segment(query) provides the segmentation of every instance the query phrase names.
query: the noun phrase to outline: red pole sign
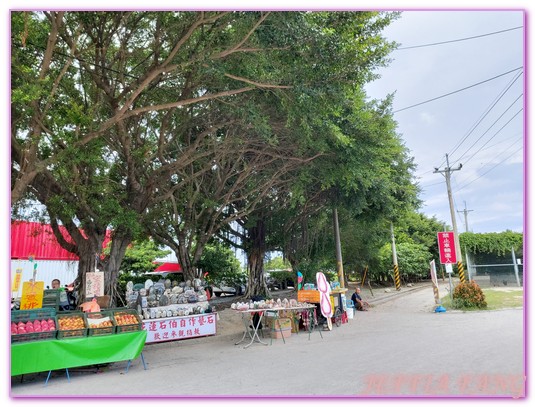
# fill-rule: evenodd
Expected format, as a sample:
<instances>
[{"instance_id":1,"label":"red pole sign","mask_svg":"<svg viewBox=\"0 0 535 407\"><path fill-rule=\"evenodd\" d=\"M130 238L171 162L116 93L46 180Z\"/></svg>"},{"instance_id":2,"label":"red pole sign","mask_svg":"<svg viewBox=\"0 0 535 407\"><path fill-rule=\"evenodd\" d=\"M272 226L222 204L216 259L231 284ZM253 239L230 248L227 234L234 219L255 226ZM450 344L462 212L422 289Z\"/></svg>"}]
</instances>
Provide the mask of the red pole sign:
<instances>
[{"instance_id":1,"label":"red pole sign","mask_svg":"<svg viewBox=\"0 0 535 407\"><path fill-rule=\"evenodd\" d=\"M449 264L447 263L453 264L457 262L456 255L454 236L454 232L438 232L438 243L440 255L440 260L441 264Z\"/></svg>"}]
</instances>

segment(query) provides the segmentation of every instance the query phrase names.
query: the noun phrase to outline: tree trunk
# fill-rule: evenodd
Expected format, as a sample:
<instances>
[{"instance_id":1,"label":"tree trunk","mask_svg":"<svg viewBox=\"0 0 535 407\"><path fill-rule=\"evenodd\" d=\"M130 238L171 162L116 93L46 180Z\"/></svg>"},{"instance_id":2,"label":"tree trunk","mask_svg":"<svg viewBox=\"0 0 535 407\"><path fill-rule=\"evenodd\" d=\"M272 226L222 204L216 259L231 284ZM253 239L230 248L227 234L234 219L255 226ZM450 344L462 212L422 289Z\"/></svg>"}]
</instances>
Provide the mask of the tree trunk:
<instances>
[{"instance_id":1,"label":"tree trunk","mask_svg":"<svg viewBox=\"0 0 535 407\"><path fill-rule=\"evenodd\" d=\"M189 252L185 246L180 244L175 252L178 260L181 267L184 278L185 281L189 280L191 281L195 278L197 278L196 273L192 264Z\"/></svg>"},{"instance_id":2,"label":"tree trunk","mask_svg":"<svg viewBox=\"0 0 535 407\"><path fill-rule=\"evenodd\" d=\"M255 226L247 230L248 242L245 243L248 262L248 270L249 278L245 296L246 298L250 298L254 296L261 296L268 297L269 293L264 276L263 264L266 250L266 246L265 239L266 235L264 219L258 219Z\"/></svg>"},{"instance_id":3,"label":"tree trunk","mask_svg":"<svg viewBox=\"0 0 535 407\"><path fill-rule=\"evenodd\" d=\"M132 235L128 231L122 230L120 226L113 234L111 243L110 254L105 263L103 268L105 281L104 288L105 294L110 296L112 302L112 306L118 303L117 298L118 293L117 290L117 282L121 264L127 249L132 240Z\"/></svg>"},{"instance_id":4,"label":"tree trunk","mask_svg":"<svg viewBox=\"0 0 535 407\"><path fill-rule=\"evenodd\" d=\"M97 264L97 251L92 246L88 239L88 243L78 244L78 253L79 257L78 274L75 280L74 285L75 290L78 294L78 299L77 306L86 301L86 274L89 272L95 272ZM100 243L102 245L103 238Z\"/></svg>"}]
</instances>

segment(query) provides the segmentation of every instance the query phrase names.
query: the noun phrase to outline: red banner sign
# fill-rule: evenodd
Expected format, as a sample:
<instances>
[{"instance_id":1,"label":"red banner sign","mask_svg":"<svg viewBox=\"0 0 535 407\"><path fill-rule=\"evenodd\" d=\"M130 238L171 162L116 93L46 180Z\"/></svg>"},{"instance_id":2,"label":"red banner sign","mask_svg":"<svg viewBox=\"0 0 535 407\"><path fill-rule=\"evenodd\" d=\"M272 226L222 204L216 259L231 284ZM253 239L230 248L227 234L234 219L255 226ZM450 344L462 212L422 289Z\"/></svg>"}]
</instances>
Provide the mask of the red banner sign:
<instances>
[{"instance_id":1,"label":"red banner sign","mask_svg":"<svg viewBox=\"0 0 535 407\"><path fill-rule=\"evenodd\" d=\"M440 255L440 260L441 264L453 264L457 262L456 255L454 235L454 232L438 232L438 243Z\"/></svg>"},{"instance_id":2,"label":"red banner sign","mask_svg":"<svg viewBox=\"0 0 535 407\"><path fill-rule=\"evenodd\" d=\"M185 339L216 334L216 313L210 313L208 314L197 314L189 316L164 318L151 320L144 320L142 326L147 332L147 336L146 343Z\"/></svg>"}]
</instances>

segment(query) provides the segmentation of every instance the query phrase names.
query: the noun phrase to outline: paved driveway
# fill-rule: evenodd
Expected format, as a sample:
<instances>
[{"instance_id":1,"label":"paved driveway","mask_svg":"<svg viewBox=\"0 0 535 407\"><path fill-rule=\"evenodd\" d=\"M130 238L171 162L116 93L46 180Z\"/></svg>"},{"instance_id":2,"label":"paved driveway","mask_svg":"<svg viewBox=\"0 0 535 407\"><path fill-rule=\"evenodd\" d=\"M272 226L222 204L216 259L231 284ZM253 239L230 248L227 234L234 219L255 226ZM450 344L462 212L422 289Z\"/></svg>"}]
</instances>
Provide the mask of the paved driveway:
<instances>
[{"instance_id":1,"label":"paved driveway","mask_svg":"<svg viewBox=\"0 0 535 407\"><path fill-rule=\"evenodd\" d=\"M126 362L114 363L97 373L72 370L70 383L62 372L56 372L45 388L46 373L25 377L21 384L17 379L12 382L12 397L28 396L181 397L267 397L271 396L349 398L416 396L479 396L518 397L524 393L524 313L521 308L497 311L433 313L434 301L431 286L400 293L383 293L375 299L373 308L368 312L358 312L353 320L331 331L315 332L309 337L304 333L294 334L285 343L275 339L270 347L256 344L246 349L233 344L242 337L240 321L231 309L220 312L221 324L228 327L214 336L183 341L147 345L143 353L149 370L143 370L140 360L134 361L129 372L125 373Z\"/></svg>"}]
</instances>

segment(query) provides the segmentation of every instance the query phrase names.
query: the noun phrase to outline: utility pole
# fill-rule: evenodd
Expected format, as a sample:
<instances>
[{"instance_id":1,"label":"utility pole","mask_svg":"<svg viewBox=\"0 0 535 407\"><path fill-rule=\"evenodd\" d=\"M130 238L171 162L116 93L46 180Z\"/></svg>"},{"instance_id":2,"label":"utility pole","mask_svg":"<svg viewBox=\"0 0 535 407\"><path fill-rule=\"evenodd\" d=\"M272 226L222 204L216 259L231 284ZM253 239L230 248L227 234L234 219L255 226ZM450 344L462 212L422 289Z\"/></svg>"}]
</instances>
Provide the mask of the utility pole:
<instances>
[{"instance_id":1,"label":"utility pole","mask_svg":"<svg viewBox=\"0 0 535 407\"><path fill-rule=\"evenodd\" d=\"M462 168L462 164L459 164L457 168L450 168L448 154L446 154L446 167L442 170L435 168L434 173L441 173L445 177L450 208L450 212L455 240L455 245L457 260L457 264L459 273L460 281L465 283L464 267L462 261L462 257L459 240L456 220L450 179L452 171L457 171Z\"/></svg>"},{"instance_id":2,"label":"utility pole","mask_svg":"<svg viewBox=\"0 0 535 407\"><path fill-rule=\"evenodd\" d=\"M462 213L464 214L465 224L465 231L468 232L469 232L467 216L468 212L474 211L472 210L467 210L466 205L466 201L464 201L465 209L462 211L457 211L458 213Z\"/></svg>"},{"instance_id":3,"label":"utility pole","mask_svg":"<svg viewBox=\"0 0 535 407\"><path fill-rule=\"evenodd\" d=\"M340 236L337 208L333 208L333 219L335 239L336 252L337 268L337 272L341 288L345 288L345 280L344 276L342 256Z\"/></svg>"}]
</instances>

